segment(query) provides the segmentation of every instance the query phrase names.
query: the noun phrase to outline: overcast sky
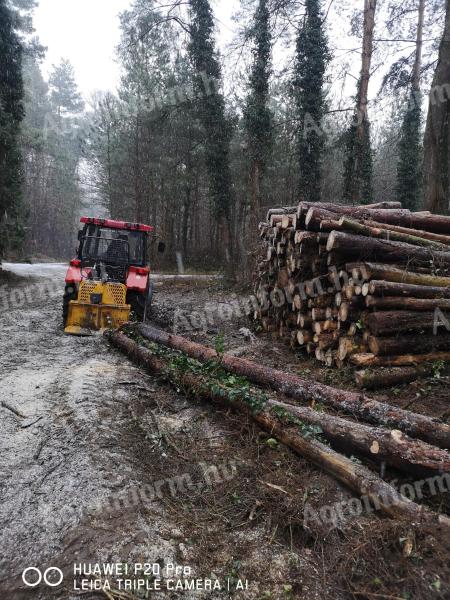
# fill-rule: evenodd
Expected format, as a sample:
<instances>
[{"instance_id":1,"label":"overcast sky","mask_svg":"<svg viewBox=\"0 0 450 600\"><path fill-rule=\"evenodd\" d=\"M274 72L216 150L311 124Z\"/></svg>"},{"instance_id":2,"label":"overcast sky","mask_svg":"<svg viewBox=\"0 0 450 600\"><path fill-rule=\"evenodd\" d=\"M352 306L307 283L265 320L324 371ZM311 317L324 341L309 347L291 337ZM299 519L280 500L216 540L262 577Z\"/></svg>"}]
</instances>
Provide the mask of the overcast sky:
<instances>
[{"instance_id":1,"label":"overcast sky","mask_svg":"<svg viewBox=\"0 0 450 600\"><path fill-rule=\"evenodd\" d=\"M120 41L119 13L131 5L132 0L39 0L39 7L35 10L34 26L42 44L48 48L43 70L47 75L53 64L58 63L61 57L69 59L74 67L78 84L84 96L89 97L90 93L96 90L114 90L119 82L120 72L115 57L115 48ZM217 0L214 4L221 46L231 40L233 27L231 17L237 0Z\"/></svg>"}]
</instances>

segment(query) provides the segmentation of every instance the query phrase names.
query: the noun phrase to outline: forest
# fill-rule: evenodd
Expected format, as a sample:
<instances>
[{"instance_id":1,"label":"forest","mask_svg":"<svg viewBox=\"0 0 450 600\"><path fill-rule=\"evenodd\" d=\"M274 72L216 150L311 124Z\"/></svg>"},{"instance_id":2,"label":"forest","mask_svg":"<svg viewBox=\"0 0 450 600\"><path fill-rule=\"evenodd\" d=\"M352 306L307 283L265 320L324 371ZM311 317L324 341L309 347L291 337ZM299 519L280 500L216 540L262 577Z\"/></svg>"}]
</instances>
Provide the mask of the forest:
<instances>
[{"instance_id":1,"label":"forest","mask_svg":"<svg viewBox=\"0 0 450 600\"><path fill-rule=\"evenodd\" d=\"M450 591L450 0L0 0L0 600L174 600L449 600Z\"/></svg>"},{"instance_id":2,"label":"forest","mask_svg":"<svg viewBox=\"0 0 450 600\"><path fill-rule=\"evenodd\" d=\"M257 227L269 206L290 206L301 200L358 204L399 200L405 208L449 214L449 195L450 3L443 0L242 0L236 11L231 41L221 48L213 4L207 0L195 0L160 3L153 0L134 0L120 16L121 40L116 52L122 73L118 90L99 91L83 99L71 63L63 57L46 78L40 66L46 52L32 27L36 0L0 0L2 53L0 134L0 236L2 252L13 256L67 258L72 252L77 219L86 212L152 224L157 231L153 241L164 240L168 250L165 260L175 264L175 252L181 252L189 266L207 268L218 265L230 271L250 272Z\"/></svg>"}]
</instances>

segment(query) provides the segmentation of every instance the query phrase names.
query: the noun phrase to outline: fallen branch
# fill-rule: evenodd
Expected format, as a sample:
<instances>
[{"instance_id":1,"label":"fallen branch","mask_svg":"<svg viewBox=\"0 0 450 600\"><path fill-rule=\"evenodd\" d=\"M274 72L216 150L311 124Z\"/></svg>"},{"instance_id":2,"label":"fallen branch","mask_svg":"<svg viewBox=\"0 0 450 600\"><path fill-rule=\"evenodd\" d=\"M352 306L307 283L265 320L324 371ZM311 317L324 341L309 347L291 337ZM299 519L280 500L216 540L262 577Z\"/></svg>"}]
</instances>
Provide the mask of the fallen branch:
<instances>
[{"instance_id":1,"label":"fallen branch","mask_svg":"<svg viewBox=\"0 0 450 600\"><path fill-rule=\"evenodd\" d=\"M25 419L28 417L25 415L17 409L5 401L1 401L1 406L8 410L20 418Z\"/></svg>"}]
</instances>

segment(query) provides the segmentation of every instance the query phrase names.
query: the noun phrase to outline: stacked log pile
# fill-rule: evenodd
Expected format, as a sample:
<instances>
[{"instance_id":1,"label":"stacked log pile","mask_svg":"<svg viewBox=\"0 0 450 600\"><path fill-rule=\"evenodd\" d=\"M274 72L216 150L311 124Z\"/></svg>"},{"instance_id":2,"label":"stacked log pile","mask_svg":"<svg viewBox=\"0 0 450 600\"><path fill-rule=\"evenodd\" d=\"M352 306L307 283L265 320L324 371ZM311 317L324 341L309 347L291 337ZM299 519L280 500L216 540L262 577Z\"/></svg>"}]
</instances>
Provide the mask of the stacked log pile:
<instances>
[{"instance_id":1,"label":"stacked log pile","mask_svg":"<svg viewBox=\"0 0 450 600\"><path fill-rule=\"evenodd\" d=\"M399 366L423 371L422 363L450 360L450 223L450 217L402 209L399 203L390 202L361 206L301 202L298 207L270 209L265 223L260 224L260 237L264 242L254 291L259 304L253 315L261 324L263 329L289 341L292 346L301 348L329 366L341 366L346 360L358 366ZM371 385L367 379L363 384Z\"/></svg>"}]
</instances>

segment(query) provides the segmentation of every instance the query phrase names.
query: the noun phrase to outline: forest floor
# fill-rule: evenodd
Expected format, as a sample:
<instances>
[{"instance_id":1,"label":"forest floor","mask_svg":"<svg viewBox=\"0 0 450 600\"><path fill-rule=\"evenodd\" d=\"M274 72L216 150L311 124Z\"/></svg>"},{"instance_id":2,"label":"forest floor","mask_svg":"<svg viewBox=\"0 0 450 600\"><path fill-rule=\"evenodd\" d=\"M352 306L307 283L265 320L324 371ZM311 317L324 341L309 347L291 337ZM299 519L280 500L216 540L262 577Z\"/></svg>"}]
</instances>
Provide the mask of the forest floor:
<instances>
[{"instance_id":1,"label":"forest floor","mask_svg":"<svg viewBox=\"0 0 450 600\"><path fill-rule=\"evenodd\" d=\"M0 280L0 387L1 393L0 422L0 598L39 600L108 597L103 593L73 591L73 563L159 563L167 568L168 563L191 569L193 577L222 581L222 591L151 591L149 598L235 598L275 600L396 599L408 600L448 598L450 593L449 542L433 529L388 519L376 512L346 518L337 522L319 522L308 517L307 506L315 510L351 499L350 492L310 463L277 444L250 422L224 409L212 406L170 387L131 364L100 336L81 338L64 336L60 319L62 283L49 284L49 271L36 266ZM226 351L336 386L353 388L351 369L324 369L264 335L250 335L243 308L246 293L228 290L219 279L181 280L158 278L153 316L155 323L212 346L220 336ZM448 379L429 379L375 395L393 404L437 417L448 411ZM24 568L58 566L65 574L64 584L57 588L25 588L21 578ZM424 498L433 509L450 514L449 492ZM407 481L394 471L385 471L385 479ZM196 484L187 488L180 483L187 478ZM243 591L235 589L246 580L248 587Z\"/></svg>"}]
</instances>

